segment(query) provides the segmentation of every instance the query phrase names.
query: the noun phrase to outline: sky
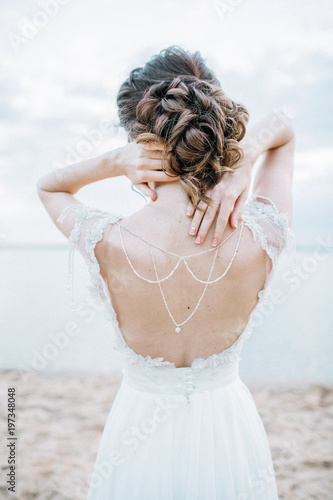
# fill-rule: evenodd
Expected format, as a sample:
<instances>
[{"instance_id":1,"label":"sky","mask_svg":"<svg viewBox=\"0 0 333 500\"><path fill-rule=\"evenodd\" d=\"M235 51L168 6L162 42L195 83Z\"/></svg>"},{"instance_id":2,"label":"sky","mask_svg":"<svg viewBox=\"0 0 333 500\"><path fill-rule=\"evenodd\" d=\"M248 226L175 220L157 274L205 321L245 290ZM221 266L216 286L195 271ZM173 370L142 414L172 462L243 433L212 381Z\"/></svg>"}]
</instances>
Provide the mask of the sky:
<instances>
[{"instance_id":1,"label":"sky","mask_svg":"<svg viewBox=\"0 0 333 500\"><path fill-rule=\"evenodd\" d=\"M333 29L333 1L273 0L169 0L165 2L153 0L92 1L82 0L1 0L0 65L0 243L62 243L65 239L50 221L37 196L35 186L39 177L62 165L95 156L126 143L126 135L116 127L117 119L115 100L118 88L132 68L144 64L151 56L167 46L177 44L191 51L198 50L218 76L226 93L235 100L244 103L250 111L250 123L270 111L285 106L293 114L296 134L294 189L294 228L298 245L316 245L318 240L332 234L333 224ZM83 188L77 196L82 202L127 215L141 207L144 200L130 190L130 182L124 177L105 181Z\"/></svg>"}]
</instances>

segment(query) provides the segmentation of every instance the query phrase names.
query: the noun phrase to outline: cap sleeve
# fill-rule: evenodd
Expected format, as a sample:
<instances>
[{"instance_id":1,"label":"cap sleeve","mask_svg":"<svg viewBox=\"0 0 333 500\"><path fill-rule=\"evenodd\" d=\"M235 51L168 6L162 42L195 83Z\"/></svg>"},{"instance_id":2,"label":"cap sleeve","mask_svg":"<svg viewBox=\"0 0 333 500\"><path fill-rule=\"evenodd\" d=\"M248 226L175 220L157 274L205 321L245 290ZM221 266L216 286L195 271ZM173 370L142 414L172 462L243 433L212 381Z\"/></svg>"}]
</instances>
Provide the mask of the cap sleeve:
<instances>
[{"instance_id":1,"label":"cap sleeve","mask_svg":"<svg viewBox=\"0 0 333 500\"><path fill-rule=\"evenodd\" d=\"M261 196L252 196L244 208L242 217L244 224L250 228L253 234L254 239L260 244L272 261L273 266L275 266L282 251L291 247L294 238L291 228L289 228L289 218L287 213L280 212L274 202L268 198Z\"/></svg>"},{"instance_id":2,"label":"cap sleeve","mask_svg":"<svg viewBox=\"0 0 333 500\"><path fill-rule=\"evenodd\" d=\"M71 294L71 307L74 308L73 297L73 279L74 257L75 250L78 249L82 255L87 265L90 276L91 282L89 289L95 299L99 300L107 307L112 307L106 283L100 274L100 267L95 254L95 248L97 243L102 240L104 232L108 226L118 221L122 216L114 214L110 214L97 209L78 204L67 207L56 221L60 223L65 221L69 214L73 214L75 218L74 226L69 237L69 257L68 280L68 289Z\"/></svg>"},{"instance_id":3,"label":"cap sleeve","mask_svg":"<svg viewBox=\"0 0 333 500\"><path fill-rule=\"evenodd\" d=\"M295 249L295 240L293 232L289 225L289 218L287 213L280 212L274 202L266 197L257 195L251 197L244 208L242 216L244 223L251 231L255 241L257 241L271 260L272 264L271 272L266 272L266 281L264 289L259 294L259 298L262 299L267 286L271 279L275 268L282 252L286 250L294 253Z\"/></svg>"}]
</instances>

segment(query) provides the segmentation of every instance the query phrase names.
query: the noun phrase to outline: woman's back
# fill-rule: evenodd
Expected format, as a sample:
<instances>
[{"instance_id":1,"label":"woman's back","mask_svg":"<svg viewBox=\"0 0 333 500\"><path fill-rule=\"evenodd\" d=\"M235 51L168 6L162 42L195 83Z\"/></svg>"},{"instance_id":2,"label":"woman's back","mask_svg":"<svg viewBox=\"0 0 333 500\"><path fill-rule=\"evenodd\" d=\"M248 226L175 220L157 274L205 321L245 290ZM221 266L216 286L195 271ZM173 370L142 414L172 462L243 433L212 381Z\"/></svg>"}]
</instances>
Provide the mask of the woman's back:
<instances>
[{"instance_id":1,"label":"woman's back","mask_svg":"<svg viewBox=\"0 0 333 500\"><path fill-rule=\"evenodd\" d=\"M192 237L185 233L188 223L183 206L179 201L185 193L181 193L181 187L172 186L167 207L162 196L160 205L148 206L130 217L120 220L118 224L106 231L102 244L97 245L96 252L103 276L107 282L113 306L117 315L121 331L128 345L136 352L144 356L162 357L178 366L190 366L195 358L206 358L227 348L234 343L244 329L257 302L259 291L263 289L269 269L268 258L262 247L255 241L251 230L242 222L235 231L228 224L222 239L223 244L216 249L211 248L209 234L203 245L196 246ZM170 277L160 283L161 293L154 268L154 262L159 280L169 276L179 261L178 266ZM171 313L177 325L185 322L178 333L170 315ZM171 253L163 252L159 248L180 256L193 256L183 260ZM185 261L195 277L205 283L198 282L187 269ZM214 281L206 286L206 281Z\"/></svg>"}]
</instances>

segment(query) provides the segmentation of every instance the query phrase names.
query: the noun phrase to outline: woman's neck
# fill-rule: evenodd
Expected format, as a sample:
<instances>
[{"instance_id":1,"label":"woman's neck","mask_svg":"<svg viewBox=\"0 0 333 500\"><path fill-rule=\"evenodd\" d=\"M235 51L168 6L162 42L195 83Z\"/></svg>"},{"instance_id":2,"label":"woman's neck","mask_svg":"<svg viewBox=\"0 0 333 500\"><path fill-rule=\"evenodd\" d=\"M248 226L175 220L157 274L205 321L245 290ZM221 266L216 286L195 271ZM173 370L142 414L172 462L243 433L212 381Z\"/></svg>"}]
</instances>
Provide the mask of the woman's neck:
<instances>
[{"instance_id":1,"label":"woman's neck","mask_svg":"<svg viewBox=\"0 0 333 500\"><path fill-rule=\"evenodd\" d=\"M187 194L181 185L179 181L175 181L168 183L155 183L153 188L157 195L157 200L151 203L150 205L161 209L166 209L170 212L178 216L186 217L186 210L189 202L189 198Z\"/></svg>"}]
</instances>

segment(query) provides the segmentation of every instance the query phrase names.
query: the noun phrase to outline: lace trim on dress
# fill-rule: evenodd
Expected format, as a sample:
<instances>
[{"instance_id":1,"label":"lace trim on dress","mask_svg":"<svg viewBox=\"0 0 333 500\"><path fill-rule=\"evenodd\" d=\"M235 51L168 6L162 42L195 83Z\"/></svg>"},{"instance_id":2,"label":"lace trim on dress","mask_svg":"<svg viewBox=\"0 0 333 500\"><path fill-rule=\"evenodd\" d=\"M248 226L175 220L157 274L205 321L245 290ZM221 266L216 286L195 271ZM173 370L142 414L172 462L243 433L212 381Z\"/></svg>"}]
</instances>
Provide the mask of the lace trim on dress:
<instances>
[{"instance_id":1,"label":"lace trim on dress","mask_svg":"<svg viewBox=\"0 0 333 500\"><path fill-rule=\"evenodd\" d=\"M73 310L73 279L74 257L75 249L79 250L86 261L91 280L91 284L88 288L94 299L102 302L105 308L106 315L107 319L111 319L116 316L114 309L113 309L109 293L106 283L100 274L100 267L94 252L97 243L102 239L104 231L108 225L117 222L123 216L110 214L100 210L80 205L71 205L64 210L56 221L62 224L71 212L75 214L75 224L73 229L69 238L69 282L68 287L71 294L71 302ZM95 218L98 219L92 224L88 225L88 227L84 228L85 234L82 234L85 221Z\"/></svg>"},{"instance_id":2,"label":"lace trim on dress","mask_svg":"<svg viewBox=\"0 0 333 500\"><path fill-rule=\"evenodd\" d=\"M289 226L289 218L287 213L280 212L274 202L269 198L259 195L254 195L249 199L244 208L242 218L246 226L250 228L254 238L265 251L272 261L272 270L266 277L266 281L264 287L258 294L259 304L267 299L271 291L270 286L279 257L284 250L295 253L295 240L293 231ZM261 199L268 201L269 203L262 202Z\"/></svg>"},{"instance_id":3,"label":"lace trim on dress","mask_svg":"<svg viewBox=\"0 0 333 500\"><path fill-rule=\"evenodd\" d=\"M244 208L242 218L247 226L251 229L255 240L258 241L261 246L271 258L274 268L283 249L285 249L289 240L289 221L288 214L279 212L275 204L268 198L261 196L256 196L251 198ZM262 222L269 220L272 225L279 230L278 236L273 243L268 241L268 237L267 232L262 225ZM268 200L272 204L269 204L259 201L258 198Z\"/></svg>"},{"instance_id":4,"label":"lace trim on dress","mask_svg":"<svg viewBox=\"0 0 333 500\"><path fill-rule=\"evenodd\" d=\"M192 363L190 367L193 371L198 371L202 372L215 369L219 367L239 360L239 355L243 344L251 334L252 329L251 325L251 321L249 321L244 330L233 344L219 353L215 353L207 358L196 358ZM137 353L132 349L128 345L124 339L119 329L119 325L116 319L115 325L116 335L114 346L116 351L122 354L123 358L132 365L136 365L136 367L144 369L149 368L163 367L176 368L173 362L165 361L163 357L152 358L150 355L145 357Z\"/></svg>"}]
</instances>

